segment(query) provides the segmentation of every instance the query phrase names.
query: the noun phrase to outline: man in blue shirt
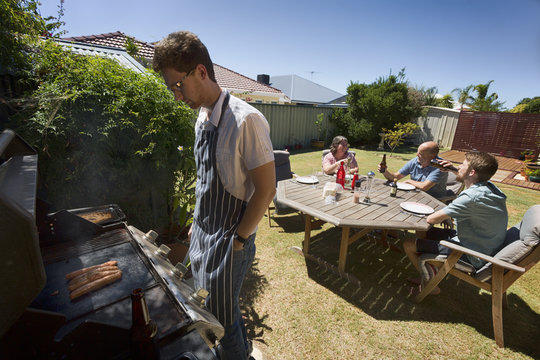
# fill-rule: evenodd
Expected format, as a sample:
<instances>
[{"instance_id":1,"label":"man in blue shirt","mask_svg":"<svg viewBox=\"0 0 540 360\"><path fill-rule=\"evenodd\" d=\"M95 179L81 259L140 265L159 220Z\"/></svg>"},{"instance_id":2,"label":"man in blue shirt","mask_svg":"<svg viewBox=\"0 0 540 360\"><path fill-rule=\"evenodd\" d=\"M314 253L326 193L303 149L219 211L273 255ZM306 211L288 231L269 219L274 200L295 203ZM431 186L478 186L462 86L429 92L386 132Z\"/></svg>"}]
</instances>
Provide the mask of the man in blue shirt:
<instances>
[{"instance_id":1,"label":"man in blue shirt","mask_svg":"<svg viewBox=\"0 0 540 360\"><path fill-rule=\"evenodd\" d=\"M448 255L451 250L438 244L440 240L447 239L470 249L492 256L500 249L505 239L508 220L508 214L506 206L506 196L492 183L488 181L495 173L498 168L497 160L492 155L481 152L470 152L465 155L465 161L459 166L456 178L464 183L466 190L460 193L456 199L446 207L428 216L426 221L430 224L442 223L446 229L433 228L428 231L425 239L407 239L404 243L404 249L411 262L423 276L421 281L425 282L430 279L425 276L432 271L420 268L425 265L419 264L420 253L441 254ZM461 258L477 269L481 268L486 262L468 255ZM456 231L451 230L453 226L452 218L456 220ZM409 279L410 282L419 283L421 279ZM437 287L432 294L440 292Z\"/></svg>"},{"instance_id":2,"label":"man in blue shirt","mask_svg":"<svg viewBox=\"0 0 540 360\"><path fill-rule=\"evenodd\" d=\"M430 165L432 160L438 158L439 148L436 142L431 141L422 143L418 148L417 156L408 162L396 173L392 173L386 169L383 174L387 180L392 181L396 179L398 180L410 174L410 178L404 182L414 185L417 188L426 192L436 198L445 196L448 174ZM379 164L379 172L381 169Z\"/></svg>"}]
</instances>

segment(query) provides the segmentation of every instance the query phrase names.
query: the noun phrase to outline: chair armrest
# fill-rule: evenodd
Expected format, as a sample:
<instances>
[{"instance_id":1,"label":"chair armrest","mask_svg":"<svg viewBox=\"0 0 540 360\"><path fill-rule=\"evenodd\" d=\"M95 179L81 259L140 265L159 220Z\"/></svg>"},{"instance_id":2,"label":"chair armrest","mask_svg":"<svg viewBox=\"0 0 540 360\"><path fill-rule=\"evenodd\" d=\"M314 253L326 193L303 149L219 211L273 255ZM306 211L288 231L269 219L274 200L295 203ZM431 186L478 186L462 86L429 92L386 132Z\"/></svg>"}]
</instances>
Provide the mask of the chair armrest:
<instances>
[{"instance_id":1,"label":"chair armrest","mask_svg":"<svg viewBox=\"0 0 540 360\"><path fill-rule=\"evenodd\" d=\"M443 240L439 243L446 247L478 258L509 270L511 270L523 273L525 272L525 268L512 264L478 252L464 247L448 241Z\"/></svg>"}]
</instances>

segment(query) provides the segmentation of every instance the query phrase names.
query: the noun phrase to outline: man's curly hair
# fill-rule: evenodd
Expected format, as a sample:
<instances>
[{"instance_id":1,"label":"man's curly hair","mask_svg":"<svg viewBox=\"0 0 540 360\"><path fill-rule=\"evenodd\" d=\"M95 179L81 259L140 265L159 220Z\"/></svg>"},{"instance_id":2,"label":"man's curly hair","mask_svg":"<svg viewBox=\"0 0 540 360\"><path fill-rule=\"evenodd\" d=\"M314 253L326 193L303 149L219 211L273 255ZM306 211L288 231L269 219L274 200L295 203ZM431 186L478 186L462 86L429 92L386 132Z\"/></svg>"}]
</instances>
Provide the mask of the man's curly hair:
<instances>
[{"instance_id":1,"label":"man's curly hair","mask_svg":"<svg viewBox=\"0 0 540 360\"><path fill-rule=\"evenodd\" d=\"M205 66L210 80L216 82L213 63L206 47L194 33L187 31L179 31L170 34L155 45L154 49L153 68L156 72L160 72L167 68L171 68L181 72L188 72L196 68L199 63Z\"/></svg>"}]
</instances>

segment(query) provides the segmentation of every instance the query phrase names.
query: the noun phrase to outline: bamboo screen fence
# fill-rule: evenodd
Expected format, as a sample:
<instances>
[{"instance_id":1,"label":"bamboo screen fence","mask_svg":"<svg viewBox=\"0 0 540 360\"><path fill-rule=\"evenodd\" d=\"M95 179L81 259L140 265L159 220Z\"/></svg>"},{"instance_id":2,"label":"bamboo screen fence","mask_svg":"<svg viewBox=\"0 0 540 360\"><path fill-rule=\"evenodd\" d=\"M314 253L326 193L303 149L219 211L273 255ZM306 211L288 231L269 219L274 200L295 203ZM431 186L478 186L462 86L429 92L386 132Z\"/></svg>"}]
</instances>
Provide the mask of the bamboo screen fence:
<instances>
[{"instance_id":1,"label":"bamboo screen fence","mask_svg":"<svg viewBox=\"0 0 540 360\"><path fill-rule=\"evenodd\" d=\"M538 156L540 144L540 114L530 114L486 112L461 111L452 146L453 150L469 151L474 150L492 153L507 157L518 158L523 151L528 149L533 150Z\"/></svg>"}]
</instances>

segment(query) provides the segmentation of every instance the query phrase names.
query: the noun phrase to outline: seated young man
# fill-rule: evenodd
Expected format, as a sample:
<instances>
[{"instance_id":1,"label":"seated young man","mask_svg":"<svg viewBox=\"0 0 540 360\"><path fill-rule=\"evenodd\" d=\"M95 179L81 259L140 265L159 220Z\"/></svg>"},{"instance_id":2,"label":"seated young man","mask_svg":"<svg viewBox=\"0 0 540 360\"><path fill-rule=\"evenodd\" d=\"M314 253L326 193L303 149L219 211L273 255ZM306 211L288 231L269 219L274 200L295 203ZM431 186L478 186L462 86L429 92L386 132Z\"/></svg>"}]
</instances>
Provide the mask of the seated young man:
<instances>
[{"instance_id":1,"label":"seated young man","mask_svg":"<svg viewBox=\"0 0 540 360\"><path fill-rule=\"evenodd\" d=\"M427 223L432 224L442 223L446 229L436 228L430 229L427 233L426 239L407 239L404 243L404 250L412 263L423 277L415 279L407 279L411 282L418 284L429 280L426 276L427 271L422 271L419 262L420 253L441 254L449 254L451 250L439 244L439 240L449 240L476 251L492 256L499 250L505 239L508 220L508 214L506 206L506 196L492 183L488 180L494 175L498 168L497 160L492 155L481 152L470 152L465 155L465 159L458 169L457 179L465 184L465 188L451 204L427 217ZM465 256L461 258L478 269L486 263L476 257ZM453 226L452 218L456 220L456 231L451 230ZM431 294L438 294L441 290L436 288Z\"/></svg>"},{"instance_id":2,"label":"seated young man","mask_svg":"<svg viewBox=\"0 0 540 360\"><path fill-rule=\"evenodd\" d=\"M422 143L418 148L417 156L408 162L397 172L393 173L386 168L383 174L387 180L392 181L394 178L398 180L410 174L410 179L404 181L413 185L417 188L426 192L436 198L445 196L448 174L435 167L431 166L431 160L438 158L439 148L436 142L431 141ZM378 169L382 170L379 164Z\"/></svg>"}]
</instances>

